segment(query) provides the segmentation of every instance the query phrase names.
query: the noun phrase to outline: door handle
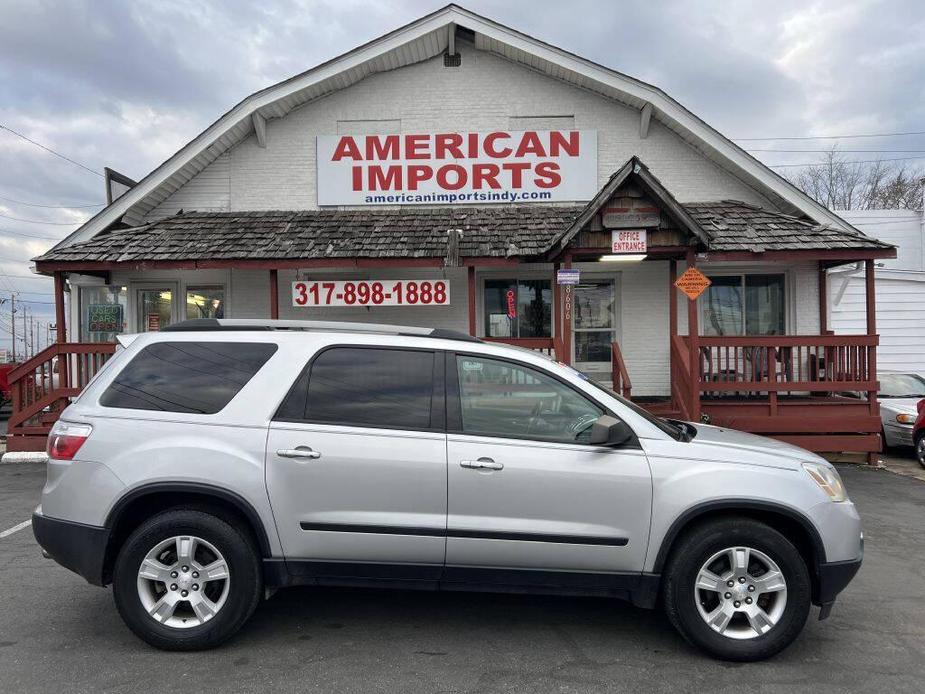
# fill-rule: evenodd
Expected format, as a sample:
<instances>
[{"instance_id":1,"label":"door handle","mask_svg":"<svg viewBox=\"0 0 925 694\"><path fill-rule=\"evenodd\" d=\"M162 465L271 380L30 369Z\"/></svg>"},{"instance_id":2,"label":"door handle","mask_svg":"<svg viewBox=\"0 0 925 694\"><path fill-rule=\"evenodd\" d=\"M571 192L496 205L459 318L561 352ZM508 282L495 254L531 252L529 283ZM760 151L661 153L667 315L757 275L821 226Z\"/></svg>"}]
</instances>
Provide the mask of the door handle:
<instances>
[{"instance_id":1,"label":"door handle","mask_svg":"<svg viewBox=\"0 0 925 694\"><path fill-rule=\"evenodd\" d=\"M476 460L464 460L460 461L460 466L465 468L478 469L500 470L504 467L503 463L496 462L490 458L483 457Z\"/></svg>"},{"instance_id":2,"label":"door handle","mask_svg":"<svg viewBox=\"0 0 925 694\"><path fill-rule=\"evenodd\" d=\"M293 449L280 449L276 451L277 456L285 458L298 459L316 459L320 458L322 454L317 451L313 451L310 447L304 446L300 446Z\"/></svg>"}]
</instances>

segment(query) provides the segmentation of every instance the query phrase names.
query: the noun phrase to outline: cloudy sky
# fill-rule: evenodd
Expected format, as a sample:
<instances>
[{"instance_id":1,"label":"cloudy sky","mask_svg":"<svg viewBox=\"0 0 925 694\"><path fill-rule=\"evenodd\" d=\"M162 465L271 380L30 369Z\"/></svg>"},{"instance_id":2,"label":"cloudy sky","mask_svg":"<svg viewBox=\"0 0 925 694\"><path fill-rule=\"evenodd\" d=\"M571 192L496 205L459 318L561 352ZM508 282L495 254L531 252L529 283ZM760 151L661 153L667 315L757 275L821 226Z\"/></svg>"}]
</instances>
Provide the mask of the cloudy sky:
<instances>
[{"instance_id":1,"label":"cloudy sky","mask_svg":"<svg viewBox=\"0 0 925 694\"><path fill-rule=\"evenodd\" d=\"M60 159L0 128L0 300L0 347L9 346L9 295L13 289L38 320L48 322L53 314L50 280L30 277L28 259L46 250L99 208L104 199L102 168L108 165L138 180L246 95L320 63L444 5L439 0L0 0L0 124L86 165L92 172ZM465 7L595 61L657 85L730 137L747 138L925 131L925 5L920 0L716 1L466 0ZM925 136L839 140L843 150L902 150L852 154L857 159L910 157L925 149ZM749 149L816 150L832 145L832 140L742 142ZM770 165L816 161L818 152L754 152Z\"/></svg>"}]
</instances>

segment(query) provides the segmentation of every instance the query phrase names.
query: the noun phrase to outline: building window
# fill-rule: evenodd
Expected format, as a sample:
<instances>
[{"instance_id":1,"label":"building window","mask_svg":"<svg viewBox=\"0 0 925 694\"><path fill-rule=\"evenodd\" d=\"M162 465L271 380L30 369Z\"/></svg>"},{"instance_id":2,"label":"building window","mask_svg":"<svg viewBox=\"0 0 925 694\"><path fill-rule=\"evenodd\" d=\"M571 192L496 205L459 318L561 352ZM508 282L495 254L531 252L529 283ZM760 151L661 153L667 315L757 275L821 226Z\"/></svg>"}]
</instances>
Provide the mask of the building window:
<instances>
[{"instance_id":1,"label":"building window","mask_svg":"<svg viewBox=\"0 0 925 694\"><path fill-rule=\"evenodd\" d=\"M484 304L485 336L497 338L550 338L552 334L552 292L551 281L547 279L486 279L484 286Z\"/></svg>"},{"instance_id":2,"label":"building window","mask_svg":"<svg viewBox=\"0 0 925 694\"><path fill-rule=\"evenodd\" d=\"M704 294L702 301L703 326L702 331L704 335L718 336L765 335L783 335L785 331L785 274L748 274L711 276L711 285Z\"/></svg>"},{"instance_id":3,"label":"building window","mask_svg":"<svg viewBox=\"0 0 925 694\"><path fill-rule=\"evenodd\" d=\"M117 336L125 331L127 310L127 288L122 286L80 286L79 291L80 323L80 341L85 342L114 342Z\"/></svg>"},{"instance_id":4,"label":"building window","mask_svg":"<svg viewBox=\"0 0 925 694\"><path fill-rule=\"evenodd\" d=\"M188 286L186 292L186 319L214 318L224 318L224 286Z\"/></svg>"}]
</instances>

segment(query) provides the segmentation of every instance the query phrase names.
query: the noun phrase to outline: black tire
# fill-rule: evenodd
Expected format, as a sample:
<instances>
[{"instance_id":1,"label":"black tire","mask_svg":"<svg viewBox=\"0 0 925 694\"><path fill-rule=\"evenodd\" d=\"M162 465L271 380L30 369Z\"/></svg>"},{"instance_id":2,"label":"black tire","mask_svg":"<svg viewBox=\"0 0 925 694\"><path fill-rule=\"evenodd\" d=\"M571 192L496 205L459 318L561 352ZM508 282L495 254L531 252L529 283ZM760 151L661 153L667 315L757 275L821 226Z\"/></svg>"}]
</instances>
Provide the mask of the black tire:
<instances>
[{"instance_id":1,"label":"black tire","mask_svg":"<svg viewBox=\"0 0 925 694\"><path fill-rule=\"evenodd\" d=\"M734 661L756 661L775 655L795 640L805 624L811 605L811 579L806 563L798 551L782 534L762 523L744 518L726 518L704 523L678 539L676 547L666 567L663 595L665 610L672 624L688 642L717 658ZM777 564L784 576L787 587L787 600L783 612L777 622L767 633L744 640L735 639L715 632L698 612L695 585L701 567L716 553L733 546L744 546L763 552Z\"/></svg>"},{"instance_id":2,"label":"black tire","mask_svg":"<svg viewBox=\"0 0 925 694\"><path fill-rule=\"evenodd\" d=\"M138 637L159 649L177 651L202 650L217 646L235 634L254 612L262 591L262 576L260 556L248 531L224 519L200 509L178 507L151 517L135 530L121 547L115 563L113 579L113 593L116 606L125 623ZM227 596L223 605L211 619L194 627L178 628L162 624L149 615L139 596L138 573L142 562L150 550L163 541L177 535L193 535L211 544L225 557L230 577Z\"/></svg>"},{"instance_id":3,"label":"black tire","mask_svg":"<svg viewBox=\"0 0 925 694\"><path fill-rule=\"evenodd\" d=\"M925 441L925 433L921 433L915 438L914 445L914 454L920 465L925 469L925 444L922 443Z\"/></svg>"}]
</instances>

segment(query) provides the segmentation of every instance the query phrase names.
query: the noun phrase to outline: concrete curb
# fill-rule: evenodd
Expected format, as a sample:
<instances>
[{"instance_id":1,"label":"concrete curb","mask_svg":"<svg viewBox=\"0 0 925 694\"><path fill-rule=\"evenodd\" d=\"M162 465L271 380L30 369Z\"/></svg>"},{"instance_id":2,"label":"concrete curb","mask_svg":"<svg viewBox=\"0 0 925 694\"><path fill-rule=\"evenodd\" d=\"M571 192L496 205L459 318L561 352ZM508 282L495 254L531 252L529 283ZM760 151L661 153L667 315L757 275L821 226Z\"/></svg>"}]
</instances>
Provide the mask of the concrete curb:
<instances>
[{"instance_id":1,"label":"concrete curb","mask_svg":"<svg viewBox=\"0 0 925 694\"><path fill-rule=\"evenodd\" d=\"M46 463L48 459L47 453L41 452L8 452L3 454L0 460L0 464Z\"/></svg>"}]
</instances>

